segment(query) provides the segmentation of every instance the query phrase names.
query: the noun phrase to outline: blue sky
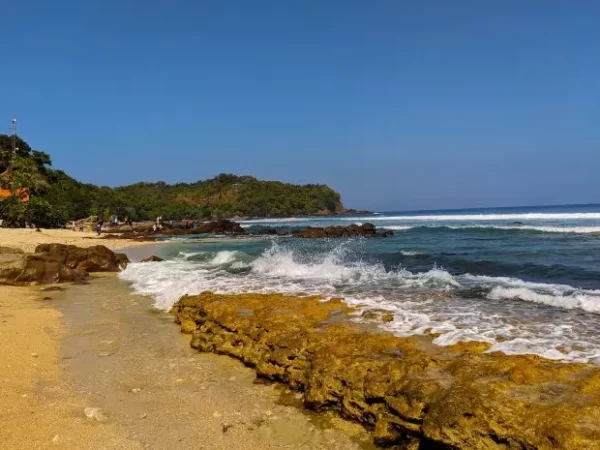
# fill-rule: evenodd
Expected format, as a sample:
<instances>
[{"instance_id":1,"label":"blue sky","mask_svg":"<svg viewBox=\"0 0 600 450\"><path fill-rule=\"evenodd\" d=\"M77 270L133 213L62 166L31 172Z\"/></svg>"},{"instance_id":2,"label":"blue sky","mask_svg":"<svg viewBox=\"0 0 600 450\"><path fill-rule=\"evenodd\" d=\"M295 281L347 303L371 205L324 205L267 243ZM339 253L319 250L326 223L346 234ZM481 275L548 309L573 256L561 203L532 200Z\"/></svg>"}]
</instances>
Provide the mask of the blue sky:
<instances>
[{"instance_id":1,"label":"blue sky","mask_svg":"<svg viewBox=\"0 0 600 450\"><path fill-rule=\"evenodd\" d=\"M225 171L299 183L325 182L341 192L347 206L380 209L411 209L600 202L600 2L587 1L353 1L349 0L245 1L35 1L3 2L0 118L18 117L21 134L32 146L51 153L55 166L84 181L115 186L141 180L194 181Z\"/></svg>"}]
</instances>

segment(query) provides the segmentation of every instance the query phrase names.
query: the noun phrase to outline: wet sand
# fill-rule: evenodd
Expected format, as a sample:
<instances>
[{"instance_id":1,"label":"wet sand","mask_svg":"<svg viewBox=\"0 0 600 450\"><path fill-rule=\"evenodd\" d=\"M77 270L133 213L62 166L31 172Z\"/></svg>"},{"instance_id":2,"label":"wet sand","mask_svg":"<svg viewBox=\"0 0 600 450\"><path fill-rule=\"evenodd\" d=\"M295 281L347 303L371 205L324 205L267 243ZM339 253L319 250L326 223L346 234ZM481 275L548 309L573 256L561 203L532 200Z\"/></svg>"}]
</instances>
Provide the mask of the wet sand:
<instances>
[{"instance_id":1,"label":"wet sand","mask_svg":"<svg viewBox=\"0 0 600 450\"><path fill-rule=\"evenodd\" d=\"M63 291L40 292L39 288L0 288L0 316L1 360L8 363L0 368L1 391L0 410L2 448L6 450L47 448L80 449L347 449L370 448L368 437L362 428L331 416L314 416L286 404L281 399L293 399L293 394L283 394L279 386L256 383L254 371L227 357L208 354L200 354L189 347L189 336L180 334L170 315L152 310L149 298L133 295L123 282L113 276L93 277L88 285L71 285ZM84 408L101 408L100 421L85 416ZM39 300L46 296L53 300Z\"/></svg>"},{"instance_id":2,"label":"wet sand","mask_svg":"<svg viewBox=\"0 0 600 450\"><path fill-rule=\"evenodd\" d=\"M112 424L96 428L83 415L85 404L82 398L75 395L63 374L60 355L61 313L50 306L51 300L40 300L55 293L40 292L39 288L21 288L0 286L0 414L0 447L4 450L51 449L143 449L140 445L126 436Z\"/></svg>"}]
</instances>

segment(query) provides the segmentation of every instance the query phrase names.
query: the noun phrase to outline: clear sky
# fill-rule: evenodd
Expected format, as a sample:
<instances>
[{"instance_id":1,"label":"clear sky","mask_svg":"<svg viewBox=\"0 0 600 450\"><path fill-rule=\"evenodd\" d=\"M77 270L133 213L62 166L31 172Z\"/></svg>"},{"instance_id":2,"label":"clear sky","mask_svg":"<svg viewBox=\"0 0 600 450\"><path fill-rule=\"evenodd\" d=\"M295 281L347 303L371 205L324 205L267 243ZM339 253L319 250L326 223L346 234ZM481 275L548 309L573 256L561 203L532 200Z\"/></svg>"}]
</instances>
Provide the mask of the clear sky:
<instances>
[{"instance_id":1,"label":"clear sky","mask_svg":"<svg viewBox=\"0 0 600 450\"><path fill-rule=\"evenodd\" d=\"M192 181L228 172L301 183L325 182L341 192L347 206L382 210L600 202L600 1L489 1L213 0L170 0L34 1L2 2L2 52L0 118L18 117L21 136L35 148L51 153L55 166L84 181L115 186L136 181Z\"/></svg>"}]
</instances>

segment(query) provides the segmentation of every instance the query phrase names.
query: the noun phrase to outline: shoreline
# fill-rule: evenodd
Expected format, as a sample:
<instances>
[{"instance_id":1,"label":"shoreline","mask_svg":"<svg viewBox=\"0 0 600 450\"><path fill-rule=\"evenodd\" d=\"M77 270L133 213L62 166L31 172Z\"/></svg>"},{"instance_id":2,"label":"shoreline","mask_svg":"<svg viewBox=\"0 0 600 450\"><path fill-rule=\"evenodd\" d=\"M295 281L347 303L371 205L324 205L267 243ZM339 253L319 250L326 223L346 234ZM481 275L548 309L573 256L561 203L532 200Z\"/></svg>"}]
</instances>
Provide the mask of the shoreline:
<instances>
[{"instance_id":1,"label":"shoreline","mask_svg":"<svg viewBox=\"0 0 600 450\"><path fill-rule=\"evenodd\" d=\"M0 286L0 356L6 364L0 369L0 377L8 394L0 397L3 450L40 449L124 449L141 450L173 448L194 450L200 448L222 450L237 448L246 450L279 449L336 449L363 450L371 448L362 429L339 419L308 415L296 407L284 404L282 391L275 385L256 384L254 373L231 358L215 355L200 355L191 349L170 315L153 309L149 298L133 294L123 281L110 274L97 274L84 284L65 284L48 288ZM86 417L85 408L100 408L99 415Z\"/></svg>"},{"instance_id":2,"label":"shoreline","mask_svg":"<svg viewBox=\"0 0 600 450\"><path fill-rule=\"evenodd\" d=\"M90 426L82 412L85 405L80 397L72 390L68 379L63 372L60 343L65 333L62 313L45 299L56 293L39 291L39 287L22 287L0 286L0 358L4 362L0 367L0 379L3 385L0 401L0 420L2 424L2 449L9 450L58 448L71 449L121 449L144 450L117 431L112 424L99 428Z\"/></svg>"}]
</instances>

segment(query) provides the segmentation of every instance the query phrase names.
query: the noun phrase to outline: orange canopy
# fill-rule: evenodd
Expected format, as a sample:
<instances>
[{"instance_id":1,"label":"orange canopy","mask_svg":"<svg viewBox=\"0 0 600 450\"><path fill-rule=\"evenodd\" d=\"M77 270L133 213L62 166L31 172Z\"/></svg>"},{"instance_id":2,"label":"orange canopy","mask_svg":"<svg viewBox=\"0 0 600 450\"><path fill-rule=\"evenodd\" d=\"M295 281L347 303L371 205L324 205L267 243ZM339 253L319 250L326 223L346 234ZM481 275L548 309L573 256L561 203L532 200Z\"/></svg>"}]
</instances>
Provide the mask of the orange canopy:
<instances>
[{"instance_id":1,"label":"orange canopy","mask_svg":"<svg viewBox=\"0 0 600 450\"><path fill-rule=\"evenodd\" d=\"M29 201L29 195L28 190L24 189L22 190L17 190L16 193L19 197L21 202L25 202ZM0 188L0 200L2 200L6 198L10 197L14 194L9 190Z\"/></svg>"}]
</instances>

